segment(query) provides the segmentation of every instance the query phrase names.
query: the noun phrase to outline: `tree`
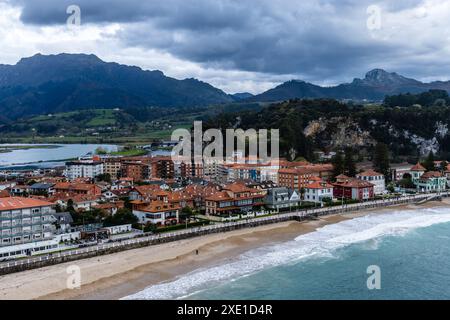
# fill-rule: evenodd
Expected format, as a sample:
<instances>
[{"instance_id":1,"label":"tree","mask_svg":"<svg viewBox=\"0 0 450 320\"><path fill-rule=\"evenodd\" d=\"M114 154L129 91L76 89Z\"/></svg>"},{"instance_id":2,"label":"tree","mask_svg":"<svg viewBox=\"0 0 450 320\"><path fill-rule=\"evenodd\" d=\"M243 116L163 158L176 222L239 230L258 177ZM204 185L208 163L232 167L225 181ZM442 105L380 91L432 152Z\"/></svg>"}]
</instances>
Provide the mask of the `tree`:
<instances>
[{"instance_id":1,"label":"tree","mask_svg":"<svg viewBox=\"0 0 450 320\"><path fill-rule=\"evenodd\" d=\"M435 166L435 157L433 151L430 151L429 155L428 156L422 165L424 166L427 171L434 171L436 169Z\"/></svg>"},{"instance_id":2,"label":"tree","mask_svg":"<svg viewBox=\"0 0 450 320\"><path fill-rule=\"evenodd\" d=\"M105 181L103 182L111 183L112 179L111 181L111 175L108 173L102 173L104 174L100 174L95 177L97 181Z\"/></svg>"},{"instance_id":3,"label":"tree","mask_svg":"<svg viewBox=\"0 0 450 320\"><path fill-rule=\"evenodd\" d=\"M189 219L193 214L193 210L188 206L182 208L180 216L185 220Z\"/></svg>"},{"instance_id":4,"label":"tree","mask_svg":"<svg viewBox=\"0 0 450 320\"><path fill-rule=\"evenodd\" d=\"M354 154L352 148L351 149L350 147L345 149L344 162L344 171L346 175L350 177L354 177L356 174L356 165L354 159Z\"/></svg>"},{"instance_id":5,"label":"tree","mask_svg":"<svg viewBox=\"0 0 450 320\"><path fill-rule=\"evenodd\" d=\"M389 181L390 179L390 165L389 150L387 145L383 143L378 143L375 148L374 153L373 159L373 163L375 170L381 173L385 176L386 180Z\"/></svg>"},{"instance_id":6,"label":"tree","mask_svg":"<svg viewBox=\"0 0 450 320\"><path fill-rule=\"evenodd\" d=\"M441 162L440 170L443 172L444 172L446 171L448 166L448 162L444 160L444 161Z\"/></svg>"},{"instance_id":7,"label":"tree","mask_svg":"<svg viewBox=\"0 0 450 320\"><path fill-rule=\"evenodd\" d=\"M410 173L405 173L402 178L398 183L398 185L404 188L415 188L415 186L412 180L412 177Z\"/></svg>"},{"instance_id":8,"label":"tree","mask_svg":"<svg viewBox=\"0 0 450 320\"><path fill-rule=\"evenodd\" d=\"M98 147L97 149L96 147L95 154L100 155L106 155L108 153L107 150L102 147Z\"/></svg>"},{"instance_id":9,"label":"tree","mask_svg":"<svg viewBox=\"0 0 450 320\"><path fill-rule=\"evenodd\" d=\"M132 212L132 211L126 208L122 208L117 210L116 214L107 217L104 222L104 226L112 226L130 224L134 224L138 223L138 219Z\"/></svg>"},{"instance_id":10,"label":"tree","mask_svg":"<svg viewBox=\"0 0 450 320\"><path fill-rule=\"evenodd\" d=\"M335 156L332 158L333 172L333 178L335 178L339 175L344 173L344 161L343 156L341 152L337 152Z\"/></svg>"}]
</instances>

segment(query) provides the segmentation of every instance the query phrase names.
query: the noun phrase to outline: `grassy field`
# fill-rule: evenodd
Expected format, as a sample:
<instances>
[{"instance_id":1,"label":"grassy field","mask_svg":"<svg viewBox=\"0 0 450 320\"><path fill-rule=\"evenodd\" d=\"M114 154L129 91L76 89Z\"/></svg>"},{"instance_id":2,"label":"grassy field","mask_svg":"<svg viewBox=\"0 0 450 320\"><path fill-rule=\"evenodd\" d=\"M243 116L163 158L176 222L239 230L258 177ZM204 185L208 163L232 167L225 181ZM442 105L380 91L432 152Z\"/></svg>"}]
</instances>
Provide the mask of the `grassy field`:
<instances>
[{"instance_id":1,"label":"grassy field","mask_svg":"<svg viewBox=\"0 0 450 320\"><path fill-rule=\"evenodd\" d=\"M139 110L135 111L116 109L86 109L75 111L35 116L17 120L13 123L0 127L0 143L34 143L43 144L47 143L62 144L80 143L85 144L96 144L107 143L125 145L136 145L149 144L154 141L170 139L173 131L179 128L190 129L195 121L210 117L219 112L231 112L249 108L260 108L260 106L250 105L222 105L198 109L174 108L165 108L151 107L146 112Z\"/></svg>"}]
</instances>

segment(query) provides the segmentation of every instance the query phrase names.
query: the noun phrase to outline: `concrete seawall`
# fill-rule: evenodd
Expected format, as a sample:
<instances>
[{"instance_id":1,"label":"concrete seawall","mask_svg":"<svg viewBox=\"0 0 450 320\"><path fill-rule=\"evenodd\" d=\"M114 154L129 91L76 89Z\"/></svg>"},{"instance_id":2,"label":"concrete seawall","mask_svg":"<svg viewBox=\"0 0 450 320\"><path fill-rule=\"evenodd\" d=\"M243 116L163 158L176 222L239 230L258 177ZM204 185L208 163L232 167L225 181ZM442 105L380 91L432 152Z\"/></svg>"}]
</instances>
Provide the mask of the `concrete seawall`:
<instances>
[{"instance_id":1,"label":"concrete seawall","mask_svg":"<svg viewBox=\"0 0 450 320\"><path fill-rule=\"evenodd\" d=\"M232 222L188 229L170 233L148 236L144 236L123 241L94 246L85 248L66 251L14 261L7 262L0 264L0 275L23 271L88 258L139 248L196 237L217 233L227 232L240 229L260 226L288 221L303 221L312 217L353 212L362 210L382 208L397 205L416 203L430 197L429 193L428 195L413 196L384 201L380 200L364 203L302 211L290 213L284 213L262 218L255 218L236 222ZM449 193L443 193L441 197L448 197Z\"/></svg>"}]
</instances>

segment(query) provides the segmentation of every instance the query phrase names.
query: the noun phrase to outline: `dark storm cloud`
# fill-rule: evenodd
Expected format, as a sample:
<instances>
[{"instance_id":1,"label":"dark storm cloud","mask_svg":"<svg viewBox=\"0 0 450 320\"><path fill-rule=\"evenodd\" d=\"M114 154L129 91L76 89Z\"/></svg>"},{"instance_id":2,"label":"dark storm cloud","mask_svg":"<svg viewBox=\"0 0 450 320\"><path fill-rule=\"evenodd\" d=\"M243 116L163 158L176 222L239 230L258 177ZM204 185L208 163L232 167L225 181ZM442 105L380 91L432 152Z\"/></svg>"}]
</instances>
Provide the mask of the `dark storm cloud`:
<instances>
[{"instance_id":1,"label":"dark storm cloud","mask_svg":"<svg viewBox=\"0 0 450 320\"><path fill-rule=\"evenodd\" d=\"M80 6L82 14L82 23L98 24L116 22L123 23L123 28L117 35L124 45L162 50L182 59L196 62L211 68L233 69L274 74L294 74L308 81L330 81L348 79L352 76L359 76L370 67L381 67L398 66L400 70L409 68L400 62L406 52L400 46L388 41L381 41L371 35L366 26L368 16L367 9L369 5L376 4L392 13L406 10L420 4L420 0L387 1L331 0L176 0L154 1L132 0L9 0L22 8L21 20L26 24L45 25L63 24L67 19L66 8L73 3Z\"/></svg>"}]
</instances>

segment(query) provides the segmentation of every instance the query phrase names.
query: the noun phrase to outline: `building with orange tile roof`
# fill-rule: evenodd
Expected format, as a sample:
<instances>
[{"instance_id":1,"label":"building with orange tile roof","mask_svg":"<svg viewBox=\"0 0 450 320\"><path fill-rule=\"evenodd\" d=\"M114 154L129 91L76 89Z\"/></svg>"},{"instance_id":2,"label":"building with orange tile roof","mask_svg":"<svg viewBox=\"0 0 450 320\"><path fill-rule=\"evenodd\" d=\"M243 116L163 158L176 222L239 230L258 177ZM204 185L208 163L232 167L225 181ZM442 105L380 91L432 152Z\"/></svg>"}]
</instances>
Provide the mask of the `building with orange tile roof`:
<instances>
[{"instance_id":1,"label":"building with orange tile roof","mask_svg":"<svg viewBox=\"0 0 450 320\"><path fill-rule=\"evenodd\" d=\"M324 181L318 181L315 179L317 181L312 181L305 186L304 201L309 202L318 203L322 204L325 199L329 199L332 200L334 196L333 192L334 186Z\"/></svg>"},{"instance_id":2,"label":"building with orange tile roof","mask_svg":"<svg viewBox=\"0 0 450 320\"><path fill-rule=\"evenodd\" d=\"M421 175L420 178L415 181L416 186L418 191L423 192L437 192L446 190L447 186L447 177L443 173L436 171L428 171Z\"/></svg>"},{"instance_id":3,"label":"building with orange tile roof","mask_svg":"<svg viewBox=\"0 0 450 320\"><path fill-rule=\"evenodd\" d=\"M59 182L61 183L57 183L52 187L55 191L55 193L68 193L75 194L96 195L101 195L102 191L100 187L95 184L89 183L64 182Z\"/></svg>"},{"instance_id":4,"label":"building with orange tile roof","mask_svg":"<svg viewBox=\"0 0 450 320\"><path fill-rule=\"evenodd\" d=\"M337 182L332 184L333 186L333 193L334 197L340 199L342 198L356 200L368 200L373 198L375 194L374 193L374 185L372 183L354 178L349 178L345 180L342 176Z\"/></svg>"},{"instance_id":5,"label":"building with orange tile roof","mask_svg":"<svg viewBox=\"0 0 450 320\"><path fill-rule=\"evenodd\" d=\"M164 226L165 225L171 225L179 223L179 215L181 208L178 204L169 203L168 201L154 200L149 203L133 204L133 213L138 219L140 224L151 224Z\"/></svg>"},{"instance_id":6,"label":"building with orange tile roof","mask_svg":"<svg viewBox=\"0 0 450 320\"><path fill-rule=\"evenodd\" d=\"M54 210L52 209L53 203L37 199L17 197L7 197L5 198L0 198L0 218L1 222L0 239L0 259L15 257L23 257L31 254L38 249L43 251L53 249L58 246L58 242L53 240L53 233L55 229L52 223Z\"/></svg>"},{"instance_id":7,"label":"building with orange tile roof","mask_svg":"<svg viewBox=\"0 0 450 320\"><path fill-rule=\"evenodd\" d=\"M236 183L232 184L229 184L223 187L221 191L216 192L205 199L206 203L206 215L217 215L221 216L246 212L257 209L264 205L265 192L262 190L254 189L246 187L245 184Z\"/></svg>"}]
</instances>

